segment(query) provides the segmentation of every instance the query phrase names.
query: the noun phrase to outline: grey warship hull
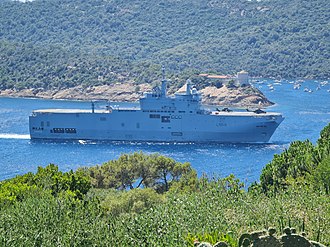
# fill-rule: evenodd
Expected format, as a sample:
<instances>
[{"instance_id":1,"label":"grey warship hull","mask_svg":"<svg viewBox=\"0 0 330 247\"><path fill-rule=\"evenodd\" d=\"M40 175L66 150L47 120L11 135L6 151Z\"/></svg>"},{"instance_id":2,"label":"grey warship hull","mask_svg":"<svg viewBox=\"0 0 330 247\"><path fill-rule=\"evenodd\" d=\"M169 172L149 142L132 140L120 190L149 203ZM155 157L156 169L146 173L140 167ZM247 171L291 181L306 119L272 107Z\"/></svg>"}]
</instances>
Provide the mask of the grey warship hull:
<instances>
[{"instance_id":1,"label":"grey warship hull","mask_svg":"<svg viewBox=\"0 0 330 247\"><path fill-rule=\"evenodd\" d=\"M84 140L128 141L149 141L172 142L222 142L241 143L268 142L274 132L283 119L281 115L277 113L272 113L258 114L251 112L215 112L207 115L199 114L178 114L174 113L158 114L146 112L139 110L127 110L114 110L110 113L105 111L95 111L94 113L78 110L43 110L35 111L30 118L30 133L32 139Z\"/></svg>"},{"instance_id":2,"label":"grey warship hull","mask_svg":"<svg viewBox=\"0 0 330 247\"><path fill-rule=\"evenodd\" d=\"M75 140L129 141L176 142L207 142L240 143L268 142L276 129L283 119L280 113L268 113L261 111L249 112L251 111L208 110L201 104L201 98L196 89L191 86L189 80L186 86L186 92L178 93L171 97L166 95L166 81L163 77L161 89L146 93L140 100L139 108L127 108L107 106L104 110L95 110L93 105L91 110L60 109L34 110L29 118L30 135L32 139Z\"/></svg>"}]
</instances>

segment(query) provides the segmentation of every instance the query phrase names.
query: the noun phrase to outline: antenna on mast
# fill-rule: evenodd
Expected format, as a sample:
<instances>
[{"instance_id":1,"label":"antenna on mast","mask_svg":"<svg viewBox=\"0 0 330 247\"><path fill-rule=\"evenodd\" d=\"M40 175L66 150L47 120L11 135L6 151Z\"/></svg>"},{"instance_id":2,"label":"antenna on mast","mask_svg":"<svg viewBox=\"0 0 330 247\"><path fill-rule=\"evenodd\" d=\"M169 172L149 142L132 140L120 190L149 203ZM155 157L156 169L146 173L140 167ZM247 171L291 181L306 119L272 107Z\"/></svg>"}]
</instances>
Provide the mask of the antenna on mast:
<instances>
[{"instance_id":1,"label":"antenna on mast","mask_svg":"<svg viewBox=\"0 0 330 247\"><path fill-rule=\"evenodd\" d=\"M162 80L161 91L161 95L162 97L166 97L166 93L167 81L165 77L165 68L166 67L162 66Z\"/></svg>"},{"instance_id":2,"label":"antenna on mast","mask_svg":"<svg viewBox=\"0 0 330 247\"><path fill-rule=\"evenodd\" d=\"M163 81L166 80L165 77L165 67L163 64L162 69L162 79Z\"/></svg>"}]
</instances>

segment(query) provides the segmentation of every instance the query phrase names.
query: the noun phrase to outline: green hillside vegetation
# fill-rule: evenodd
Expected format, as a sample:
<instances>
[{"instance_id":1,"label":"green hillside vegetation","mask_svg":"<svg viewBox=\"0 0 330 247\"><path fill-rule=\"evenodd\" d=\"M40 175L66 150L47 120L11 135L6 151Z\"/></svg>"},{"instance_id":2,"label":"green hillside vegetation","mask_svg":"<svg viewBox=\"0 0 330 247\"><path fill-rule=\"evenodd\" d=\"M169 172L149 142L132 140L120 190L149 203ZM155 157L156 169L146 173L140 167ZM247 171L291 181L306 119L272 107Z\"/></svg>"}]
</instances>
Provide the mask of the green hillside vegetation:
<instances>
[{"instance_id":1,"label":"green hillside vegetation","mask_svg":"<svg viewBox=\"0 0 330 247\"><path fill-rule=\"evenodd\" d=\"M120 156L118 160L113 160L98 166L81 168L76 171L62 172L54 165L49 165L45 168L39 167L36 173L30 173L0 182L0 246L7 246L193 246L194 240L207 241L213 244L219 241L226 241L230 246L237 247L240 236L244 233L274 227L280 232L287 231L286 226L296 228L297 232L307 232L309 238L330 246L330 193L329 189L330 147L330 124L324 128L316 145L312 145L308 141L292 143L288 149L276 156L262 171L260 183L256 183L245 189L244 184L232 175L225 178L209 178L204 175L199 179L189 163L177 162L170 158L155 154L131 153Z\"/></svg>"},{"instance_id":2,"label":"green hillside vegetation","mask_svg":"<svg viewBox=\"0 0 330 247\"><path fill-rule=\"evenodd\" d=\"M254 76L296 78L306 77L311 78L329 78L330 36L330 2L322 0L307 1L301 0L250 1L246 0L217 0L209 1L193 0L171 1L161 0L149 1L97 0L93 1L77 0L37 0L25 3L8 0L1 0L0 5L0 90L11 88L21 89L25 88L58 89L80 85L98 85L132 81L139 83L150 82L159 78L161 65L165 65L171 79L188 77L198 73L216 72L226 74L232 74L244 69L248 71Z\"/></svg>"},{"instance_id":3,"label":"green hillside vegetation","mask_svg":"<svg viewBox=\"0 0 330 247\"><path fill-rule=\"evenodd\" d=\"M323 190L330 195L330 124L321 131L321 135L315 147L309 140L303 141L294 141L287 150L281 154L275 155L273 159L263 170L260 179L262 188L264 192L276 191L284 189L292 183L300 183L304 184L309 183L316 187L316 189Z\"/></svg>"}]
</instances>

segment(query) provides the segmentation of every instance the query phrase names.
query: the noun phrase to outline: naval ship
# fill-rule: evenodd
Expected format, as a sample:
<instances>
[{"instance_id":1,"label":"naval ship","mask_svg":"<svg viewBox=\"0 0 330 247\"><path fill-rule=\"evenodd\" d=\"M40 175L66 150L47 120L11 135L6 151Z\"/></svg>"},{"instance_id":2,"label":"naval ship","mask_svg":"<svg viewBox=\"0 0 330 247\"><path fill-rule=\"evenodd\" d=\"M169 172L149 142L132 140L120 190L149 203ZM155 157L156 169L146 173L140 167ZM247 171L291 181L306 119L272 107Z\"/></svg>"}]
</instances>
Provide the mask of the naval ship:
<instances>
[{"instance_id":1,"label":"naval ship","mask_svg":"<svg viewBox=\"0 0 330 247\"><path fill-rule=\"evenodd\" d=\"M29 127L31 139L72 140L128 141L167 142L208 142L231 143L263 143L268 142L276 129L284 119L280 113L266 112L259 109L255 111L246 111L230 110L226 107L222 110L216 109L212 110L202 105L201 100L201 95L188 79L185 91L171 96L167 96L167 81L163 73L161 88L157 88L150 92L145 92L139 101L139 107L124 107L108 105L102 110L96 109L93 102L90 110L74 109L52 109L34 110L29 118Z\"/></svg>"}]
</instances>

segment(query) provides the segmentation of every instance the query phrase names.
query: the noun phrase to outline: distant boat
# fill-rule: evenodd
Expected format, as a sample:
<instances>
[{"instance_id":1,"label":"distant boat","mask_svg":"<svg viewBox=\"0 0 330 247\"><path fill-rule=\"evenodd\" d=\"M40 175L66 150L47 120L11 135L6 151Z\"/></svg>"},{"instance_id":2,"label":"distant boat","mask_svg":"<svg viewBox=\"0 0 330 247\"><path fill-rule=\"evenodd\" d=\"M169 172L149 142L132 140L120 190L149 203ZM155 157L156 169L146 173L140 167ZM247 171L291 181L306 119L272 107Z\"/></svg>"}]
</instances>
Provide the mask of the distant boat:
<instances>
[{"instance_id":1,"label":"distant boat","mask_svg":"<svg viewBox=\"0 0 330 247\"><path fill-rule=\"evenodd\" d=\"M330 82L326 81L323 81L319 83L321 84L319 85L324 86L326 85Z\"/></svg>"},{"instance_id":2,"label":"distant boat","mask_svg":"<svg viewBox=\"0 0 330 247\"><path fill-rule=\"evenodd\" d=\"M79 140L77 141L81 144L85 144L88 143L84 140Z\"/></svg>"},{"instance_id":3,"label":"distant boat","mask_svg":"<svg viewBox=\"0 0 330 247\"><path fill-rule=\"evenodd\" d=\"M302 84L297 83L299 84L294 84L294 87L292 87L296 90L300 89L301 85Z\"/></svg>"},{"instance_id":4,"label":"distant boat","mask_svg":"<svg viewBox=\"0 0 330 247\"><path fill-rule=\"evenodd\" d=\"M271 90L274 90L273 84L268 84L268 88Z\"/></svg>"}]
</instances>

